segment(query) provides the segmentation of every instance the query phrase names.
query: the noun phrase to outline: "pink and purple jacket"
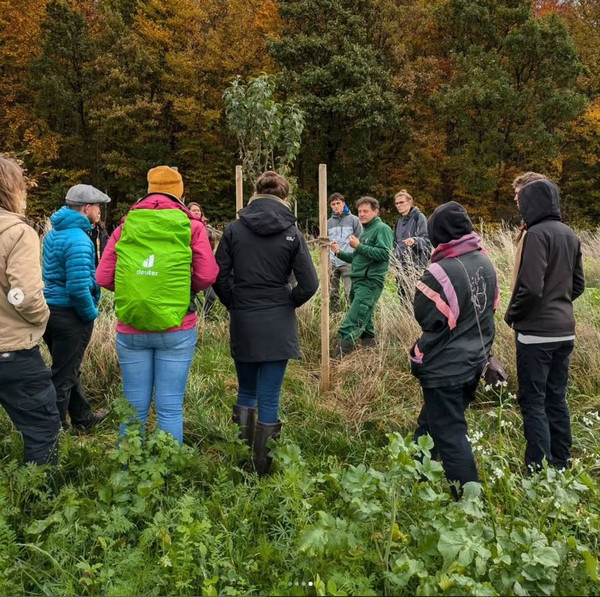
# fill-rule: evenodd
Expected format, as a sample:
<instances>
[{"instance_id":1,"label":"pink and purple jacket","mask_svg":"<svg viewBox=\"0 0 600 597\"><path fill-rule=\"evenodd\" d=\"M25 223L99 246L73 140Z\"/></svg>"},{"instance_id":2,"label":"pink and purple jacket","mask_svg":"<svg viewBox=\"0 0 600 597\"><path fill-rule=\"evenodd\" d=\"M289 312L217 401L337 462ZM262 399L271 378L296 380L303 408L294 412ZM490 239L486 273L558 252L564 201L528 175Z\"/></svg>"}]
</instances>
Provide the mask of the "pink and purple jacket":
<instances>
[{"instance_id":1,"label":"pink and purple jacket","mask_svg":"<svg viewBox=\"0 0 600 597\"><path fill-rule=\"evenodd\" d=\"M194 294L211 286L216 281L219 269L212 251L204 223L181 203L161 194L154 193L145 197L137 203L133 205L131 209L173 209L175 205L189 217L191 226L192 271L191 276L191 289ZM125 218L111 236L97 268L96 275L96 280L99 285L114 292L115 286L115 274L117 259L115 245L120 239ZM163 331L171 332L191 329L195 327L197 320L196 312L189 312L184 318L180 326L173 327ZM133 334L140 333L148 333L119 321L116 328L119 333Z\"/></svg>"}]
</instances>

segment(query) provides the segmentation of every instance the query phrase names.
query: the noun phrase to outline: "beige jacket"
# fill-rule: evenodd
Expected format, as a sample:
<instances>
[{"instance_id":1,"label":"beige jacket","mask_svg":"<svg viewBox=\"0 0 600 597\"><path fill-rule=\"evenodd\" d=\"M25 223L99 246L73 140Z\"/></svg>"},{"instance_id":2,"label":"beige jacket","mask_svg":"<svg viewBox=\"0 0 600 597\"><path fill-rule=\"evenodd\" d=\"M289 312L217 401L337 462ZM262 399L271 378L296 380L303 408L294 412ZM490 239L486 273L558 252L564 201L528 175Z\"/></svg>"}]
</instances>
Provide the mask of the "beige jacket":
<instances>
[{"instance_id":1,"label":"beige jacket","mask_svg":"<svg viewBox=\"0 0 600 597\"><path fill-rule=\"evenodd\" d=\"M44 298L40 259L40 245L37 233L25 221L24 216L0 208L0 351L4 352L28 349L36 345L44 333L49 316L49 310Z\"/></svg>"}]
</instances>

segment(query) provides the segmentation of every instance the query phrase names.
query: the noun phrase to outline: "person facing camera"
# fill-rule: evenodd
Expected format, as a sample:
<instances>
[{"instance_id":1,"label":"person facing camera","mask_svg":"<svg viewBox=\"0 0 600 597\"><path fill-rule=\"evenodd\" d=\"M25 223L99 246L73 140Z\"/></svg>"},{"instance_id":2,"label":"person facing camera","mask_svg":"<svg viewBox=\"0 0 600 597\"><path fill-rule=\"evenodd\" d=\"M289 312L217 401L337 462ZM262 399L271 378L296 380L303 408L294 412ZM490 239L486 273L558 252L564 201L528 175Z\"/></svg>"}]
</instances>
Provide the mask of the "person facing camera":
<instances>
[{"instance_id":1,"label":"person facing camera","mask_svg":"<svg viewBox=\"0 0 600 597\"><path fill-rule=\"evenodd\" d=\"M145 427L154 393L158 427L173 436L181 444L183 440L183 404L188 375L196 344L196 316L195 294L209 287L216 278L218 270L203 222L192 214L182 202L183 182L180 172L167 166L159 166L148 171L148 194L132 206L128 214L110 238L97 270L98 284L114 292L115 308L117 319L117 352L122 374L124 396L134 407L138 421ZM119 433L126 431L123 425Z\"/></svg>"},{"instance_id":2,"label":"person facing camera","mask_svg":"<svg viewBox=\"0 0 600 597\"><path fill-rule=\"evenodd\" d=\"M275 172L267 171L258 178L255 185L255 192L247 207L239 211L239 219L228 225L217 249L216 256L220 271L213 289L230 314L230 343L239 385L237 403L233 408L233 421L240 426L240 436L254 451L254 466L260 477L270 472L271 460L268 454L267 440L280 437L282 424L278 417L281 387L288 360L300 358L296 315L295 311L316 293L318 286L318 278L306 243L296 225L296 221L287 201L290 191L288 181ZM288 282L292 272L298 284L292 288ZM258 408L258 422L254 421Z\"/></svg>"},{"instance_id":3,"label":"person facing camera","mask_svg":"<svg viewBox=\"0 0 600 597\"><path fill-rule=\"evenodd\" d=\"M44 298L40 262L40 245L37 233L26 221L24 214L26 205L26 187L22 169L14 160L0 156L0 403L23 438L25 462L30 462L40 465L51 463L56 464L58 457L58 436L60 429L60 420L56 402L56 394L51 379L51 373L44 363L38 344L42 337L49 317L49 310Z\"/></svg>"}]
</instances>

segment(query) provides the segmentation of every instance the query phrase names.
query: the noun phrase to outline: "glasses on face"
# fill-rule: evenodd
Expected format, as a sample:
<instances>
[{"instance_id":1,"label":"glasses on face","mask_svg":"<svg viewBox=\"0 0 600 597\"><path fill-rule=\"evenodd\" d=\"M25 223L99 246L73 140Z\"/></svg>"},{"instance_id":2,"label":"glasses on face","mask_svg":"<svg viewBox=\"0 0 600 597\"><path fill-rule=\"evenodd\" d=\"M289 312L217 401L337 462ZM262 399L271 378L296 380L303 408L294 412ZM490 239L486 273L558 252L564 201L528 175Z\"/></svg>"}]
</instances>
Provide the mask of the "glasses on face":
<instances>
[{"instance_id":1,"label":"glasses on face","mask_svg":"<svg viewBox=\"0 0 600 597\"><path fill-rule=\"evenodd\" d=\"M395 205L399 206L397 205L403 205L409 202L407 201L397 201L396 200Z\"/></svg>"}]
</instances>

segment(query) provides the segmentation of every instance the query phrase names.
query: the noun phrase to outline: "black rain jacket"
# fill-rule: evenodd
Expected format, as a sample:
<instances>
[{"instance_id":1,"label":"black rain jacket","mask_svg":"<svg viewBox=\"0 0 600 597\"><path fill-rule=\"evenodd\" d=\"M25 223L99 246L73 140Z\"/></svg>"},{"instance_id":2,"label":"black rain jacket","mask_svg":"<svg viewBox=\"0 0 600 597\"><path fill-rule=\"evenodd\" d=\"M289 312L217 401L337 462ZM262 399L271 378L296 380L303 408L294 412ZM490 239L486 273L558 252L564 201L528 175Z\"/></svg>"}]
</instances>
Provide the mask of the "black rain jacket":
<instances>
[{"instance_id":1,"label":"black rain jacket","mask_svg":"<svg viewBox=\"0 0 600 597\"><path fill-rule=\"evenodd\" d=\"M305 241L295 224L295 218L287 206L276 197L268 195L260 195L253 198L246 208L239 211L239 220L230 223L225 230L216 252L216 259L221 271L213 288L221 301L229 311L231 320L230 330L231 352L234 359L241 362L265 362L291 359L300 357L295 310L311 298L318 290L318 277ZM292 289L288 281L293 271L297 283Z\"/></svg>"},{"instance_id":2,"label":"black rain jacket","mask_svg":"<svg viewBox=\"0 0 600 597\"><path fill-rule=\"evenodd\" d=\"M539 180L526 185L519 191L518 200L520 210L527 229L521 256L521 261L513 293L504 320L520 333L541 336L567 336L575 333L575 322L572 302L582 294L585 288L580 241L573 231L561 221L558 186L548 180Z\"/></svg>"}]
</instances>

